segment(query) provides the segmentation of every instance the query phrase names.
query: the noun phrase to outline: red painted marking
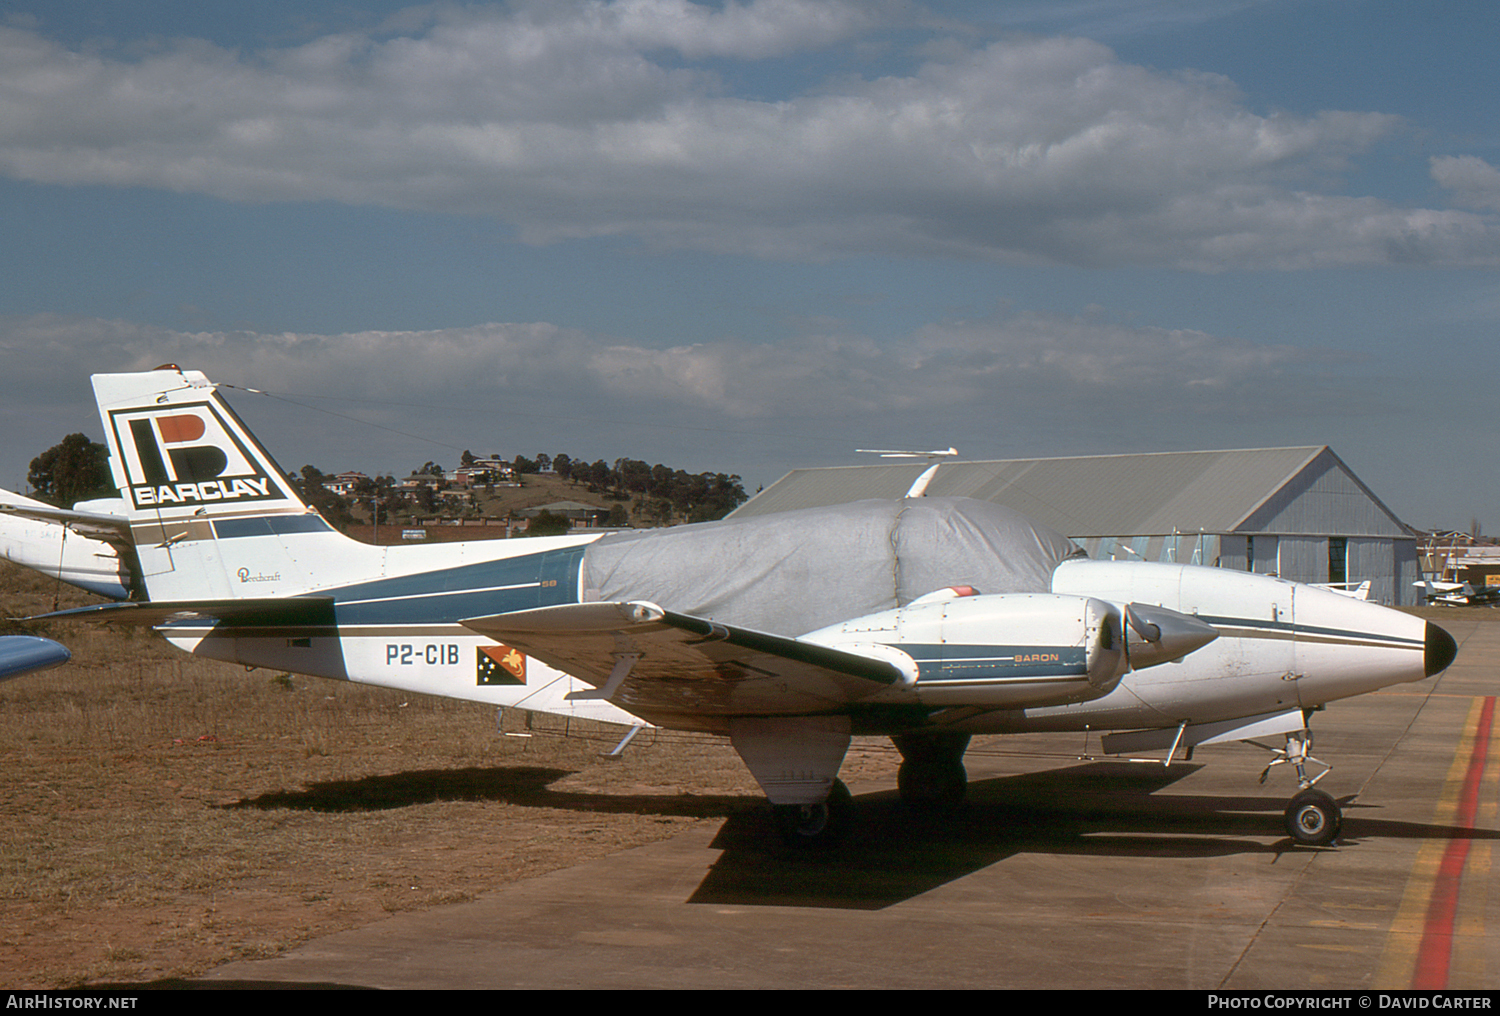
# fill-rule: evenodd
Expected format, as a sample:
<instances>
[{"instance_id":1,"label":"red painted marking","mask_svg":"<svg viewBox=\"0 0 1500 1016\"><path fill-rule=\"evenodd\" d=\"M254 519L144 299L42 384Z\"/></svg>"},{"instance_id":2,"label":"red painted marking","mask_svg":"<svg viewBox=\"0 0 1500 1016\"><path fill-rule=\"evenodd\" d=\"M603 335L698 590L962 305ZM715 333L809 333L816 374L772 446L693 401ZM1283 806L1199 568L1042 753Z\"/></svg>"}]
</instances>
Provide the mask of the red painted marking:
<instances>
[{"instance_id":1,"label":"red painted marking","mask_svg":"<svg viewBox=\"0 0 1500 1016\"><path fill-rule=\"evenodd\" d=\"M1422 940L1418 950L1412 988L1424 990L1447 988L1461 879L1471 844L1470 837L1458 835L1451 840L1441 860L1426 918ZM1480 785L1485 768L1496 699L1488 696L1484 701L1460 797L1456 825L1471 829L1477 813Z\"/></svg>"},{"instance_id":2,"label":"red painted marking","mask_svg":"<svg viewBox=\"0 0 1500 1016\"><path fill-rule=\"evenodd\" d=\"M198 415L183 415L161 416L156 419L164 442L177 443L196 440L202 437L205 432L204 422Z\"/></svg>"}]
</instances>

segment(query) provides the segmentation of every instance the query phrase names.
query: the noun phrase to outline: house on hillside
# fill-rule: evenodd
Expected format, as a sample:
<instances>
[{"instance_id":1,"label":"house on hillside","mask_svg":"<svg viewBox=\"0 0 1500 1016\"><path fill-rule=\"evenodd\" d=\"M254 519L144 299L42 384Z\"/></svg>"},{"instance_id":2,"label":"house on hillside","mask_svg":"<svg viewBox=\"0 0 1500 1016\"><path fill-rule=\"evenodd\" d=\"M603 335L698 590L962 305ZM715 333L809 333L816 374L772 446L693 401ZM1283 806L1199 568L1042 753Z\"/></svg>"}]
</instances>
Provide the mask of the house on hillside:
<instances>
[{"instance_id":1,"label":"house on hillside","mask_svg":"<svg viewBox=\"0 0 1500 1016\"><path fill-rule=\"evenodd\" d=\"M456 486L469 487L484 486L490 484L513 483L516 479L513 463L496 458L474 459L470 465L459 467L447 476L449 482Z\"/></svg>"},{"instance_id":2,"label":"house on hillside","mask_svg":"<svg viewBox=\"0 0 1500 1016\"><path fill-rule=\"evenodd\" d=\"M355 471L350 471L337 474L335 478L325 479L323 484L324 488L342 497L349 497L353 495L357 487L362 483L368 482L370 478L365 474Z\"/></svg>"}]
</instances>

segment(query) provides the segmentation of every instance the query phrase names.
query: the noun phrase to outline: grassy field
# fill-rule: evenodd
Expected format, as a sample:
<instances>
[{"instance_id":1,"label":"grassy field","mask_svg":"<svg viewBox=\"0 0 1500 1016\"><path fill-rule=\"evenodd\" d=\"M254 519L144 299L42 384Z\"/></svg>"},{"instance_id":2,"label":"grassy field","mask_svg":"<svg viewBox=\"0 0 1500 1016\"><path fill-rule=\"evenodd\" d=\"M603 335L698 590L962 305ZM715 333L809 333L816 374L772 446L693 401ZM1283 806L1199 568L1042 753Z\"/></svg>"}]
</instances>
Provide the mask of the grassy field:
<instances>
[{"instance_id":1,"label":"grassy field","mask_svg":"<svg viewBox=\"0 0 1500 1016\"><path fill-rule=\"evenodd\" d=\"M486 707L202 661L177 652L148 633L75 624L24 629L63 640L75 653L72 664L0 684L0 984L16 989L184 977L236 958L270 955L311 937L375 921L389 913L465 900L512 881L673 835L693 823L712 822L764 800L728 744L718 739L646 732L617 763L599 758L623 733L619 728L568 727L559 719L536 716L532 737L517 737L526 718ZM89 598L0 561L0 608L11 617L80 604Z\"/></svg>"}]
</instances>

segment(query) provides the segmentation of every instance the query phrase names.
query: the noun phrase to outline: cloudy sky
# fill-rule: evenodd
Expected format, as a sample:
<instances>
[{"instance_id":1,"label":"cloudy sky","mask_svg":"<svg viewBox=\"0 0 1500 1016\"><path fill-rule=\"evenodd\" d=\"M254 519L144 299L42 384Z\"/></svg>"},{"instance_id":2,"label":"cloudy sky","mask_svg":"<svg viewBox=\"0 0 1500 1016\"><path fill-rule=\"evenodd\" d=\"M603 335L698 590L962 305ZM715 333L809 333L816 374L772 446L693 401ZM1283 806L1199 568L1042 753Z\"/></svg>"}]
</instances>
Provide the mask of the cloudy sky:
<instances>
[{"instance_id":1,"label":"cloudy sky","mask_svg":"<svg viewBox=\"0 0 1500 1016\"><path fill-rule=\"evenodd\" d=\"M247 0L231 5L183 1L0 0L0 423L0 486L21 487L30 458L75 429L101 437L86 375L175 362L264 395L229 394L285 466L405 473L431 459L451 467L462 450L646 461L741 473L751 491L793 467L858 463L855 447L955 447L968 459L1327 443L1408 523L1500 531L1491 452L1500 272L1500 6L1479 0L1418 4L1397 0L739 0L560 0L414 5L378 0Z\"/></svg>"}]
</instances>

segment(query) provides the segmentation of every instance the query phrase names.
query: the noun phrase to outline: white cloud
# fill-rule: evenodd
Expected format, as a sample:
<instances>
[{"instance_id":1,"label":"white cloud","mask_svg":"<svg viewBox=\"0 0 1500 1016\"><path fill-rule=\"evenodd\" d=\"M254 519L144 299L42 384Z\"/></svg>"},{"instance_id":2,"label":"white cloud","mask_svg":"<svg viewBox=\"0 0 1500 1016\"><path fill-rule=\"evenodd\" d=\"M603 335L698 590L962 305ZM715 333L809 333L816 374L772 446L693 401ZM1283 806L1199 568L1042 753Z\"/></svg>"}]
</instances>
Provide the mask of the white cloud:
<instances>
[{"instance_id":1,"label":"white cloud","mask_svg":"<svg viewBox=\"0 0 1500 1016\"><path fill-rule=\"evenodd\" d=\"M1163 411L1263 412L1271 399L1292 401L1329 354L1180 330L1120 325L1098 316L1066 316L1025 312L972 321L934 322L889 345L830 326L775 345L731 340L655 349L545 323L497 323L430 331L366 331L333 335L188 332L118 321L48 315L0 321L0 343L17 398L54 399L58 362L87 364L87 372L145 371L167 361L204 371L217 381L268 390L433 404L472 399L485 392L497 398L543 392L560 405L585 405L601 400L652 408L653 412L768 420L809 415L829 417L911 411L938 404L957 412L999 403L1060 406L1087 415L1139 400L1143 392Z\"/></svg>"},{"instance_id":2,"label":"white cloud","mask_svg":"<svg viewBox=\"0 0 1500 1016\"><path fill-rule=\"evenodd\" d=\"M768 482L789 465L846 461L855 447L954 443L973 457L1312 443L1334 422L1389 413L1402 402L1403 379L1375 380L1359 357L1335 350L1311 351L1186 330L1122 324L1099 312L1076 316L1008 312L990 318L931 322L892 342L877 341L829 322L777 346L733 339L661 349L545 323L499 323L430 331L368 331L328 335L188 332L111 320L53 315L0 319L0 352L7 366L6 398L0 406L8 443L0 455L0 487L22 482L30 458L74 430L101 436L86 374L150 369L166 361L201 370L222 384L270 392L272 399L227 393L283 464L401 472L430 459L452 461L463 447L532 455L541 450L594 458L628 455L682 468L728 470Z\"/></svg>"},{"instance_id":3,"label":"white cloud","mask_svg":"<svg viewBox=\"0 0 1500 1016\"><path fill-rule=\"evenodd\" d=\"M1437 183L1454 192L1459 203L1470 207L1500 210L1500 170L1481 159L1473 156L1456 157L1436 157L1431 160L1431 174Z\"/></svg>"},{"instance_id":4,"label":"white cloud","mask_svg":"<svg viewBox=\"0 0 1500 1016\"><path fill-rule=\"evenodd\" d=\"M581 1L435 10L425 28L392 37L344 34L250 56L187 41L134 60L66 50L33 31L0 28L0 172L28 180L158 187L242 200L323 200L494 216L536 243L591 236L633 236L652 244L790 258L825 258L857 253L940 255L1023 263L1168 265L1206 270L1399 263L1494 264L1500 257L1494 217L1471 212L1404 208L1335 192L1347 162L1399 126L1395 118L1371 112L1259 117L1245 109L1228 80L1207 74L1163 74L1122 63L1106 47L1081 39L1018 39L988 45L933 47L926 63L905 76L826 80L820 89L769 102L725 94L724 60L741 65L860 41L899 15L900 4L760 0L712 8L680 0ZM1433 175L1471 181L1450 184L1474 207L1490 210L1489 187L1465 160L1436 160Z\"/></svg>"}]
</instances>

